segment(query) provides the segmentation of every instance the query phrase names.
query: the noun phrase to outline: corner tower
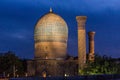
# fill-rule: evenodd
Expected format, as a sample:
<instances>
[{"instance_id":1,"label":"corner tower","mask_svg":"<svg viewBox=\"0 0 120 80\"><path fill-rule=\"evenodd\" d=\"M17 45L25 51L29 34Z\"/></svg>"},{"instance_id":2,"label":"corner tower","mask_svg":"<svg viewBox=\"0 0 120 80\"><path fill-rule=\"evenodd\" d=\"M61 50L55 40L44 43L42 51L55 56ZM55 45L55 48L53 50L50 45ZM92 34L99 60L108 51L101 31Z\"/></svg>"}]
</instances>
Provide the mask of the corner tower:
<instances>
[{"instance_id":1,"label":"corner tower","mask_svg":"<svg viewBox=\"0 0 120 80\"><path fill-rule=\"evenodd\" d=\"M76 16L76 18L78 26L78 61L79 69L82 69L84 65L86 62L86 32L85 25L87 17L85 16Z\"/></svg>"}]
</instances>

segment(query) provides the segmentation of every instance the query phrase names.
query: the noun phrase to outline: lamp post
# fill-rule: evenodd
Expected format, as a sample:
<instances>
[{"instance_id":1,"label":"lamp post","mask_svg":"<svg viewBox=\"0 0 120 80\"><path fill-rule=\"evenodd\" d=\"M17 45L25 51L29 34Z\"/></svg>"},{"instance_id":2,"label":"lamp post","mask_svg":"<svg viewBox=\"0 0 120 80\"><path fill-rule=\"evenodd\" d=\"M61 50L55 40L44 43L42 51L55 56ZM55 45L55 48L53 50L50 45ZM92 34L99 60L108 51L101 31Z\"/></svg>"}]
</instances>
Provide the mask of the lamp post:
<instances>
[{"instance_id":1,"label":"lamp post","mask_svg":"<svg viewBox=\"0 0 120 80\"><path fill-rule=\"evenodd\" d=\"M13 75L14 79L16 74L15 73L15 65L13 65Z\"/></svg>"},{"instance_id":2,"label":"lamp post","mask_svg":"<svg viewBox=\"0 0 120 80\"><path fill-rule=\"evenodd\" d=\"M13 76L15 79L16 76L16 72L17 70L14 64L13 66Z\"/></svg>"}]
</instances>

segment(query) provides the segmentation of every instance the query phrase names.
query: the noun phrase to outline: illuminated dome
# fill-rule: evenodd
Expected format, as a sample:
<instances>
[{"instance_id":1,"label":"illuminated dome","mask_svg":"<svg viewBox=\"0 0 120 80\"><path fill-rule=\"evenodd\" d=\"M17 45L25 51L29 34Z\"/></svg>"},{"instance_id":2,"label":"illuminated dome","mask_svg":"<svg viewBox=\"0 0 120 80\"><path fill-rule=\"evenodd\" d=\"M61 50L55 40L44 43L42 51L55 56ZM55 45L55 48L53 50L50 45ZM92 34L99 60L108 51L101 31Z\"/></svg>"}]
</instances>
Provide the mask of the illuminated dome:
<instances>
[{"instance_id":1,"label":"illuminated dome","mask_svg":"<svg viewBox=\"0 0 120 80\"><path fill-rule=\"evenodd\" d=\"M63 18L62 19L59 15L55 14L51 11L50 12L42 17L37 23L35 27L34 39L35 41L35 58L44 59L51 59L64 58L66 55L67 42L68 36L68 30L67 25Z\"/></svg>"}]
</instances>

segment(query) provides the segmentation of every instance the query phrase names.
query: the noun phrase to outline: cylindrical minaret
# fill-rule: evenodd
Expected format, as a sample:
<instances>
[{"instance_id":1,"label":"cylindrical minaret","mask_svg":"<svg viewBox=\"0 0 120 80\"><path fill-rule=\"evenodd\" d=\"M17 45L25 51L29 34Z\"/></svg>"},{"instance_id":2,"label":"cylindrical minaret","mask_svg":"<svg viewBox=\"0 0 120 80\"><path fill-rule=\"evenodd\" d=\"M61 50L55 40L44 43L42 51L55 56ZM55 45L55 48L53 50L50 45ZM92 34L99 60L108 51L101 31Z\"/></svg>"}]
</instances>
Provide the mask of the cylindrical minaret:
<instances>
[{"instance_id":1,"label":"cylindrical minaret","mask_svg":"<svg viewBox=\"0 0 120 80\"><path fill-rule=\"evenodd\" d=\"M78 59L79 69L82 69L84 65L86 62L86 32L85 25L87 17L85 16L76 16L76 18L78 26Z\"/></svg>"},{"instance_id":2,"label":"cylindrical minaret","mask_svg":"<svg viewBox=\"0 0 120 80\"><path fill-rule=\"evenodd\" d=\"M95 32L93 31L89 32L88 31L89 41L89 51L88 60L90 61L94 61L94 52L95 54L94 49L94 40Z\"/></svg>"}]
</instances>

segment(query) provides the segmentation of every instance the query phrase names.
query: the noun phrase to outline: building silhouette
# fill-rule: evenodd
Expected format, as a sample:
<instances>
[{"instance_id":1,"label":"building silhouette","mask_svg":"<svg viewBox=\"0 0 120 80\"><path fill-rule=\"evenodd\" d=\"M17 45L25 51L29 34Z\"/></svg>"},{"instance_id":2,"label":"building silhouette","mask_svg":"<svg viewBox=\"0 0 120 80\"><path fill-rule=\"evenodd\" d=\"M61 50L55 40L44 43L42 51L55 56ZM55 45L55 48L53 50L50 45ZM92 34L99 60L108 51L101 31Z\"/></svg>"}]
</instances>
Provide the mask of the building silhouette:
<instances>
[{"instance_id":1,"label":"building silhouette","mask_svg":"<svg viewBox=\"0 0 120 80\"><path fill-rule=\"evenodd\" d=\"M76 21L78 25L78 57L73 57L68 55L70 54L67 54L67 49L68 31L68 27L64 19L58 15L52 12L52 9L50 9L50 12L41 17L38 21L35 27L34 35L35 47L35 56L33 60L28 60L27 63L27 70L28 76L64 76L71 76L78 75L80 69L83 69L85 65L86 61L86 33L85 24L87 17L85 16L78 16L76 17ZM88 54L91 56L91 55L94 56L93 50L94 46L93 46L89 48L92 49L92 53ZM90 40L90 45L94 45L95 44L91 43L91 38ZM94 36L90 36L88 37L92 37ZM92 60L94 60L93 58Z\"/></svg>"}]
</instances>

